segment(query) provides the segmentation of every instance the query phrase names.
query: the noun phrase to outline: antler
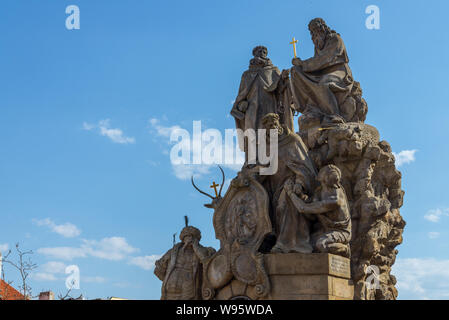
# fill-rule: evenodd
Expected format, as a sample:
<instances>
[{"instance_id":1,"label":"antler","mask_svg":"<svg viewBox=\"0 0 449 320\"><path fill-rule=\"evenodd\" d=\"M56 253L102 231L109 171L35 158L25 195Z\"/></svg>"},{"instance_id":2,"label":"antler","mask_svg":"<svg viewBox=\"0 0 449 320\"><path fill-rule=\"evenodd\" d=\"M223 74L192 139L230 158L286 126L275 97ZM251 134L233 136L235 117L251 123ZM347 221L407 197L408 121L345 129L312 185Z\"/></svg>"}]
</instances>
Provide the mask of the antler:
<instances>
[{"instance_id":1,"label":"antler","mask_svg":"<svg viewBox=\"0 0 449 320\"><path fill-rule=\"evenodd\" d=\"M195 185L194 180L192 175L191 180L192 184L195 189L202 194L209 197L213 200L215 199L214 197L205 192L201 190Z\"/></svg>"},{"instance_id":2,"label":"antler","mask_svg":"<svg viewBox=\"0 0 449 320\"><path fill-rule=\"evenodd\" d=\"M212 203L210 204L205 204L205 206L209 208L213 208L217 205L217 201L219 201L222 199L221 194L224 185L225 179L225 174L221 166L217 166L220 168L222 175L222 181L220 189L218 195L215 197L214 197L207 193L201 190L195 185L194 180L192 175L191 180L193 186L197 191L206 196L212 199ZM214 181L214 187L216 186Z\"/></svg>"},{"instance_id":3,"label":"antler","mask_svg":"<svg viewBox=\"0 0 449 320\"><path fill-rule=\"evenodd\" d=\"M218 166L222 173L222 182L220 188L218 197L221 197L221 193L225 182L225 174L221 166L219 164Z\"/></svg>"}]
</instances>

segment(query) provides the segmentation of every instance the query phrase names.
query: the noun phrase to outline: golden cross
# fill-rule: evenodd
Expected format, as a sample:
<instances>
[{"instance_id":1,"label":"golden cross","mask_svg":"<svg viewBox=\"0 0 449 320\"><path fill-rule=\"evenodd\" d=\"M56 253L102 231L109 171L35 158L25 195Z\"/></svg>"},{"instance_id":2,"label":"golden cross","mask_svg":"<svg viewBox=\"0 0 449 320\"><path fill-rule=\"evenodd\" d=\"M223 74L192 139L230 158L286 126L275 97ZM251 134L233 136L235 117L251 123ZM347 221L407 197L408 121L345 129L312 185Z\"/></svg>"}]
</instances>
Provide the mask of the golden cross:
<instances>
[{"instance_id":1,"label":"golden cross","mask_svg":"<svg viewBox=\"0 0 449 320\"><path fill-rule=\"evenodd\" d=\"M213 188L215 192L216 197L218 197L217 188L217 187L221 185L215 183L214 181L213 184L209 187L212 188Z\"/></svg>"},{"instance_id":2,"label":"golden cross","mask_svg":"<svg viewBox=\"0 0 449 320\"><path fill-rule=\"evenodd\" d=\"M297 41L293 36L292 42L289 43L293 45L294 55L295 59L297 57L296 54L296 44L298 43L298 39Z\"/></svg>"}]
</instances>

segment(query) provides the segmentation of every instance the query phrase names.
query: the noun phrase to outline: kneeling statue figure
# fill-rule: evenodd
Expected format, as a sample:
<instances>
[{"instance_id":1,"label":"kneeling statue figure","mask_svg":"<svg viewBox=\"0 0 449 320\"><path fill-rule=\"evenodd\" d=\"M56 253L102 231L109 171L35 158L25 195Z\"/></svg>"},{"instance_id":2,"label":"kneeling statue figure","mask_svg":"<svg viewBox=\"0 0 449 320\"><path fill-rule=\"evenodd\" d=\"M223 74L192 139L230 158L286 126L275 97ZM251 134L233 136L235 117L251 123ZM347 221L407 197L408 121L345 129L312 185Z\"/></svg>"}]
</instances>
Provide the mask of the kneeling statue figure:
<instances>
[{"instance_id":1,"label":"kneeling statue figure","mask_svg":"<svg viewBox=\"0 0 449 320\"><path fill-rule=\"evenodd\" d=\"M300 198L294 191L293 183L286 184L286 191L298 211L304 214L313 214L317 216L322 228L322 233L318 238L315 244L315 250L324 253L330 253L346 257L350 256L349 242L351 238L351 220L348 202L345 191L340 182L341 178L341 172L339 168L334 165L327 165L320 170L317 178L321 185L317 190L316 195L311 203L307 203Z\"/></svg>"}]
</instances>

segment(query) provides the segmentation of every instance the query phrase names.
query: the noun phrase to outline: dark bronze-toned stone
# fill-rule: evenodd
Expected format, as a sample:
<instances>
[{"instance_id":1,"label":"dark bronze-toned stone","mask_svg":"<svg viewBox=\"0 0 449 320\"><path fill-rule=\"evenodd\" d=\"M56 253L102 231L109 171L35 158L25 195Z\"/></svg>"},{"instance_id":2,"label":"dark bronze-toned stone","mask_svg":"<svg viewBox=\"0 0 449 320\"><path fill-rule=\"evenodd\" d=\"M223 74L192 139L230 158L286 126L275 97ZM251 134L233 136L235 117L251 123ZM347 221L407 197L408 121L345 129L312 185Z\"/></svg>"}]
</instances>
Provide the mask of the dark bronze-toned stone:
<instances>
[{"instance_id":1,"label":"dark bronze-toned stone","mask_svg":"<svg viewBox=\"0 0 449 320\"><path fill-rule=\"evenodd\" d=\"M318 176L318 180L321 184L320 189L311 203L304 202L294 191L293 183L286 184L286 191L294 205L300 213L318 215L321 231L314 245L318 252L327 253L331 253L347 257L350 256L349 242L351 238L351 218L349 210L349 204L347 200L345 191L341 183L341 172L335 165L328 165L320 169Z\"/></svg>"},{"instance_id":2,"label":"dark bronze-toned stone","mask_svg":"<svg viewBox=\"0 0 449 320\"><path fill-rule=\"evenodd\" d=\"M216 238L220 240L220 250L206 261L204 265L203 299L212 299L215 295L215 291L225 285L234 278L246 284L257 288L257 296L264 297L270 290L269 280L265 272L263 264L263 256L258 250L264 239L272 230L271 222L269 216L269 197L263 186L257 180L254 173L248 170L242 170L232 182L226 194L215 209L213 220Z\"/></svg>"},{"instance_id":3,"label":"dark bronze-toned stone","mask_svg":"<svg viewBox=\"0 0 449 320\"><path fill-rule=\"evenodd\" d=\"M215 253L215 249L204 247L199 244L201 237L201 233L199 229L187 225L182 231L180 235L181 243L176 244L160 259L156 261L154 273L163 282L162 289L161 300L196 300L201 299L202 275L202 262Z\"/></svg>"},{"instance_id":4,"label":"dark bronze-toned stone","mask_svg":"<svg viewBox=\"0 0 449 320\"><path fill-rule=\"evenodd\" d=\"M242 133L249 129L256 131L263 128L262 120L264 116L270 113L276 113L280 116L282 123L292 130L294 122L293 115L295 110L293 104L289 81L289 71L285 70L281 73L277 67L272 64L271 60L267 57L268 51L266 47L262 46L258 46L253 49L254 58L250 60L249 69L243 73L240 84L239 91L231 111L231 115L235 118L236 128L242 130L238 132L240 149L247 153L247 146L251 141L247 142L247 137L243 137Z\"/></svg>"},{"instance_id":5,"label":"dark bronze-toned stone","mask_svg":"<svg viewBox=\"0 0 449 320\"><path fill-rule=\"evenodd\" d=\"M401 173L397 170L391 147L386 141L380 141L380 135L376 128L365 123L368 108L359 83L353 79L345 46L340 35L326 25L323 19L317 18L308 23L316 54L308 60L293 59L293 67L280 73L267 57L267 49L262 46L255 47L249 69L244 72L237 98L231 112L239 129L263 129L266 134L271 130L278 135L276 142L266 138L264 149L272 151L273 143L277 142L277 170L267 175L262 174L262 163L251 164L246 162L223 197L220 192L214 197L193 186L213 201L205 206L214 209L213 224L220 247L218 251L187 243L176 244L156 265L155 272L163 282L163 299L352 299L397 299L396 278L390 273L398 252L396 248L401 242L405 222L399 212L405 195L401 187ZM293 131L294 111L300 112L298 133ZM241 148L247 153L249 140ZM190 279L181 285L178 279Z\"/></svg>"},{"instance_id":6,"label":"dark bronze-toned stone","mask_svg":"<svg viewBox=\"0 0 449 320\"><path fill-rule=\"evenodd\" d=\"M316 172L312 161L309 157L307 148L300 137L285 126L280 126L279 117L275 114L267 114L264 118L264 125L266 130L275 129L279 131L278 140L278 169L275 174L266 176L259 176L259 180L261 181L268 193L271 201L271 212L272 222L274 226L274 233L276 237L276 243L271 251L287 253L291 252L308 253L312 252L312 247L310 243L310 237L309 224L304 215L298 212L291 202L287 198L284 188L286 183L292 183L295 189L299 191L304 198L312 195L315 186Z\"/></svg>"},{"instance_id":7,"label":"dark bronze-toned stone","mask_svg":"<svg viewBox=\"0 0 449 320\"><path fill-rule=\"evenodd\" d=\"M295 57L292 62L291 75L291 80L296 108L303 114L300 118L300 129L306 129L315 121L322 123L334 123L364 121L367 113L367 106L362 96L362 92L359 83L354 81L351 70L348 64L349 60L346 48L340 34L329 28L323 19L315 18L309 24L309 29L315 48L315 55L305 61Z\"/></svg>"}]
</instances>

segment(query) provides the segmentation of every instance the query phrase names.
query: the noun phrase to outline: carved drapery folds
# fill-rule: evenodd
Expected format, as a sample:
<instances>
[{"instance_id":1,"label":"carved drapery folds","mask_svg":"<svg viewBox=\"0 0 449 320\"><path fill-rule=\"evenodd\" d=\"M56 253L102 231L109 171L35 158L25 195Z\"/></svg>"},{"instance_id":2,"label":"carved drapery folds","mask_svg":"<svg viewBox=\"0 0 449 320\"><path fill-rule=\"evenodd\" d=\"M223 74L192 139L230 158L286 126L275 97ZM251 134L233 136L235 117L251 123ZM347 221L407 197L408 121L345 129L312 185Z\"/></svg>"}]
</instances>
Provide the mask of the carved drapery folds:
<instances>
[{"instance_id":1,"label":"carved drapery folds","mask_svg":"<svg viewBox=\"0 0 449 320\"><path fill-rule=\"evenodd\" d=\"M221 249L201 260L202 270L202 299L215 299L218 291L237 282L244 287L240 293L251 287L252 298L262 299L270 294L270 281L263 264L265 253L311 255L315 253L339 255L351 260L351 278L354 284L354 299L397 299L396 280L390 273L398 252L396 248L402 241L402 233L406 223L398 212L403 203L404 192L401 187L401 173L396 169L394 156L388 143L381 140L376 128L364 123L368 109L360 84L353 79L345 46L339 34L329 28L321 18L310 21L309 28L315 47L315 55L308 60L293 59L293 67L280 73L267 57L267 49L262 46L255 47L249 70L244 73L238 96L231 112L239 129L262 129L265 117L271 117L269 129L278 129L278 171L270 176L258 175L258 164L245 164L223 197L217 195L207 207L214 208L213 225ZM294 133L292 124L294 111L302 112L298 119L299 132Z\"/></svg>"}]
</instances>

